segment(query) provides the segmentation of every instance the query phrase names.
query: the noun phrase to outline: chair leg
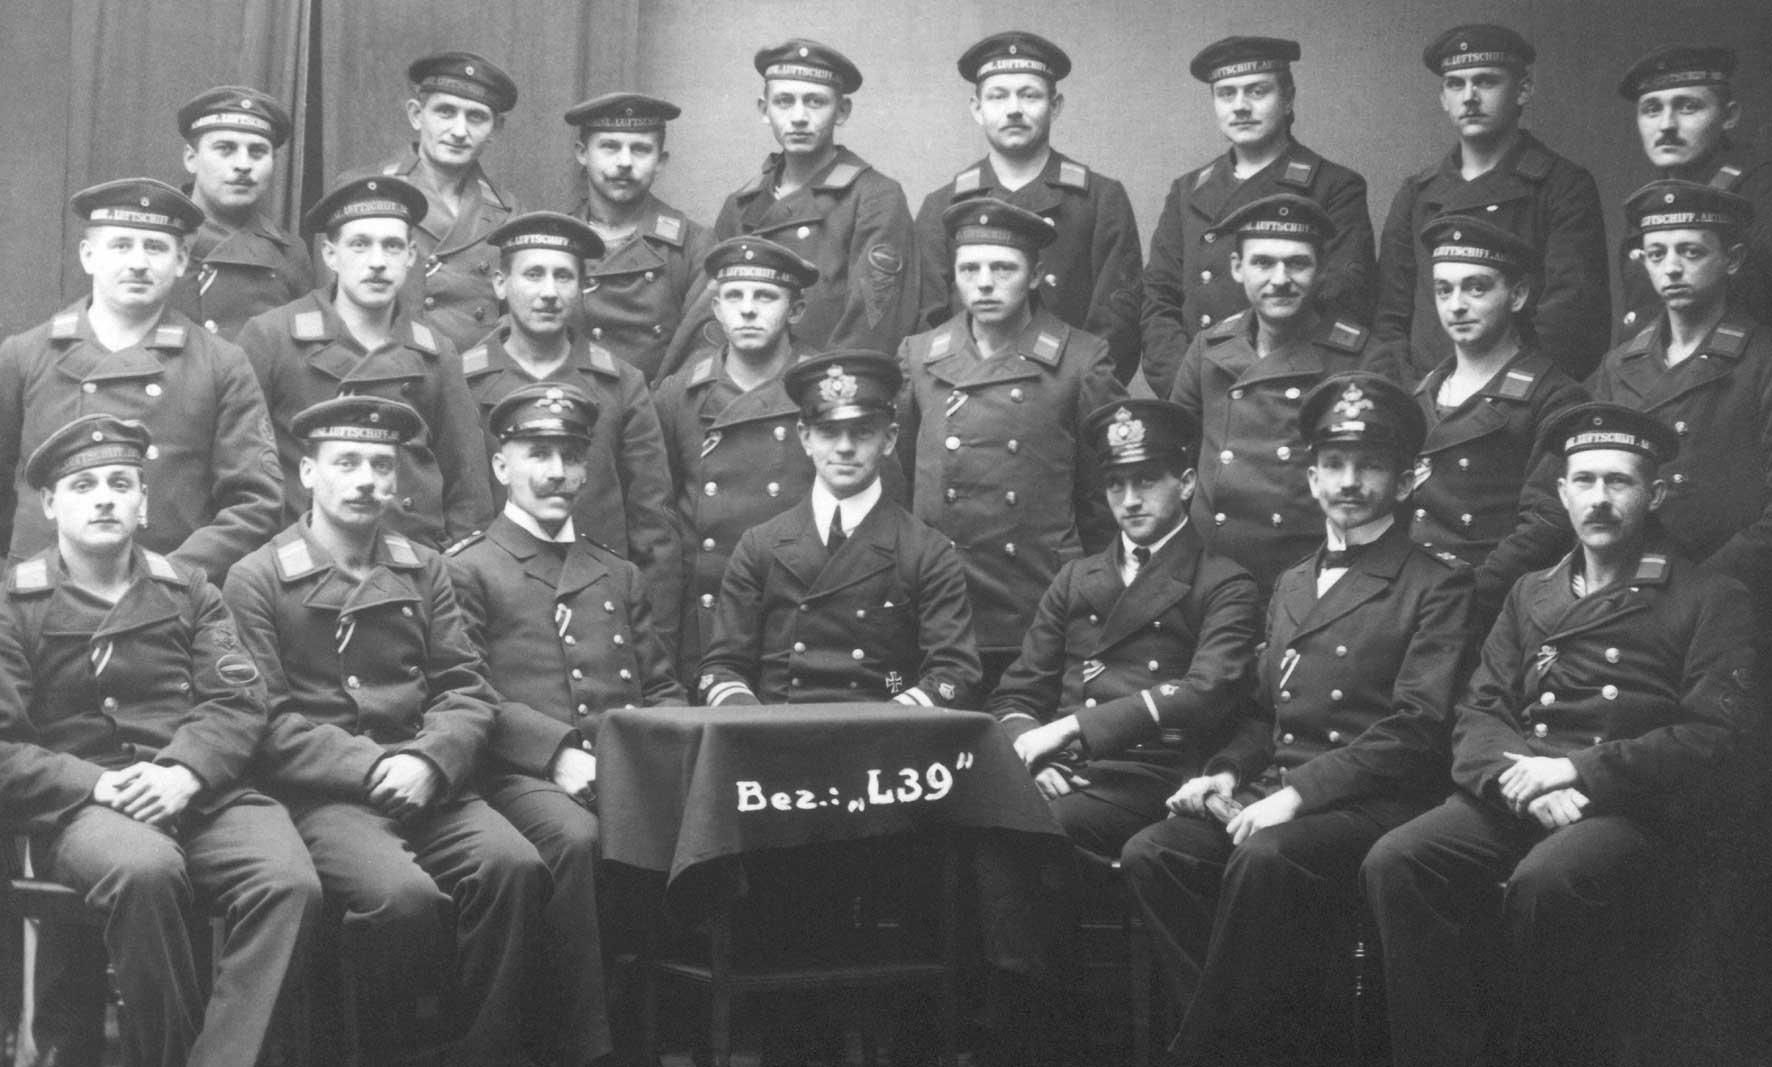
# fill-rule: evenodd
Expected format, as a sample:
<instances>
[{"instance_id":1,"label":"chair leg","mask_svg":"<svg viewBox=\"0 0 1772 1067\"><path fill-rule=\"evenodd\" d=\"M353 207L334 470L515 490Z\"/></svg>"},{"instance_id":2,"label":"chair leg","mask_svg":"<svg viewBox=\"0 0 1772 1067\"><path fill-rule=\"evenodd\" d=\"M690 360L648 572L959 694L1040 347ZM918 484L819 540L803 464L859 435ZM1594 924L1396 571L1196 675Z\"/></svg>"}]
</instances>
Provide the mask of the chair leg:
<instances>
[{"instance_id":1,"label":"chair leg","mask_svg":"<svg viewBox=\"0 0 1772 1067\"><path fill-rule=\"evenodd\" d=\"M1151 996L1154 977L1154 961L1149 938L1143 927L1130 913L1131 902L1128 901L1123 923L1126 932L1130 978L1130 1020L1132 1035L1132 1063L1137 1067L1146 1067L1151 1061Z\"/></svg>"},{"instance_id":2,"label":"chair leg","mask_svg":"<svg viewBox=\"0 0 1772 1067\"><path fill-rule=\"evenodd\" d=\"M944 836L942 847L942 868L940 890L940 932L942 957L941 998L941 1056L944 1067L958 1067L958 977L961 964L959 939L958 888L961 861L959 844L955 834L949 833Z\"/></svg>"},{"instance_id":3,"label":"chair leg","mask_svg":"<svg viewBox=\"0 0 1772 1067\"><path fill-rule=\"evenodd\" d=\"M710 926L710 974L709 1043L713 1067L731 1067L733 988L732 977L734 890L730 885L722 885L718 892L718 899Z\"/></svg>"}]
</instances>

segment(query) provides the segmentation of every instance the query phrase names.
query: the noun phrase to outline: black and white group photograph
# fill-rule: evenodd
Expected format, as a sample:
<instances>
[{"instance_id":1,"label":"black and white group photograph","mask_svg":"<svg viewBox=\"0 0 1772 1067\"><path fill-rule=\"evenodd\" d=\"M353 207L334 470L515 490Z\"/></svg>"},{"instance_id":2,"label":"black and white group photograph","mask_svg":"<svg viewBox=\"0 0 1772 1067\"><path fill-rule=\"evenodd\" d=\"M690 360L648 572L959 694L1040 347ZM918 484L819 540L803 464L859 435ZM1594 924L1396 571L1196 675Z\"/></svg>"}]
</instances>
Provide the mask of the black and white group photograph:
<instances>
[{"instance_id":1,"label":"black and white group photograph","mask_svg":"<svg viewBox=\"0 0 1772 1067\"><path fill-rule=\"evenodd\" d=\"M1772 1067L1772 9L1746 0L1327 0L519 0L0 0L0 609L0 1067Z\"/></svg>"}]
</instances>

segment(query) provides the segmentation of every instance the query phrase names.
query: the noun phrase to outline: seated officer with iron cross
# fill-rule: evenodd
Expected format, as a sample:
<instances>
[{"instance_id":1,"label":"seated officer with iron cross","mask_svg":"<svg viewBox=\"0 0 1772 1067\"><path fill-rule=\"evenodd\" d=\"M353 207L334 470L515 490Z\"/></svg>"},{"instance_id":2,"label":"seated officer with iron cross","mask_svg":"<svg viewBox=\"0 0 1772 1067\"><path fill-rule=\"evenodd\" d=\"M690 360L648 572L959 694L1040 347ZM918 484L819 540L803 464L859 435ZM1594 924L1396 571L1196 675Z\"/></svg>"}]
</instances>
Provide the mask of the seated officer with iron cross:
<instances>
[{"instance_id":1,"label":"seated officer with iron cross","mask_svg":"<svg viewBox=\"0 0 1772 1067\"><path fill-rule=\"evenodd\" d=\"M1589 399L1586 391L1520 331L1538 256L1535 248L1508 230L1472 216L1446 214L1429 223L1420 240L1431 263L1433 292L1442 327L1452 341L1453 355L1429 372L1414 391L1429 428L1416 466L1411 537L1426 548L1450 552L1475 568L1476 625L1485 632L1517 578L1558 558L1574 540L1554 488L1559 465L1549 453L1540 430L1560 411Z\"/></svg>"},{"instance_id":2,"label":"seated officer with iron cross","mask_svg":"<svg viewBox=\"0 0 1772 1067\"><path fill-rule=\"evenodd\" d=\"M565 112L565 122L577 130L574 153L584 173L584 196L570 213L596 231L606 250L589 257L581 280L583 324L591 340L608 348L618 359L637 368L649 384L660 380L666 351L684 315L685 306L701 276L701 266L714 241L709 230L653 194L651 189L671 157L666 145L667 123L680 115L680 108L667 101L638 93L614 91L583 102Z\"/></svg>"},{"instance_id":3,"label":"seated officer with iron cross","mask_svg":"<svg viewBox=\"0 0 1772 1067\"><path fill-rule=\"evenodd\" d=\"M95 413L70 421L33 451L25 474L57 543L13 567L0 600L0 833L28 833L35 874L69 885L104 916L104 940L126 1008L119 1016L125 1062L170 1067L251 1064L267 1042L285 975L302 973L308 936L320 910L320 884L285 809L243 782L249 761L266 728L265 688L219 593L199 571L141 547L134 539L146 509L144 467L151 439L144 424ZM39 1063L100 1061L102 1026L62 1036L47 1033L38 1014ZM198 903L226 917L226 931L210 982L194 962L191 942L209 934L189 921ZM81 981L61 953L66 927L48 925L38 958L40 983L46 970ZM38 986L39 1003L65 1011L67 986Z\"/></svg>"},{"instance_id":4,"label":"seated officer with iron cross","mask_svg":"<svg viewBox=\"0 0 1772 1067\"><path fill-rule=\"evenodd\" d=\"M595 741L598 721L608 708L686 703L669 654L654 634L643 573L617 553L582 537L577 528L578 505L591 488L595 425L602 416L594 399L573 384L532 383L512 390L492 408L489 429L499 443L492 470L509 492L501 514L486 531L449 550L448 563L469 640L485 652L488 677L502 699L477 791L536 846L549 868L554 886L543 920L548 973L526 1019L539 1061L583 1065L610 1050L596 884L597 841Z\"/></svg>"},{"instance_id":5,"label":"seated officer with iron cross","mask_svg":"<svg viewBox=\"0 0 1772 1067\"><path fill-rule=\"evenodd\" d=\"M266 202L273 175L275 152L288 140L292 122L281 104L260 91L236 86L223 86L203 91L178 110L178 129L185 139L184 166L192 178L188 194L204 213L203 223L189 241L190 265L174 286L170 304L212 332L232 340L249 318L303 295L314 287L313 264L304 243L271 220L272 205Z\"/></svg>"},{"instance_id":6,"label":"seated officer with iron cross","mask_svg":"<svg viewBox=\"0 0 1772 1067\"><path fill-rule=\"evenodd\" d=\"M530 212L513 218L486 238L501 254L493 286L510 311L481 343L463 354L463 367L496 463L500 440L489 415L508 397L535 384L569 384L589 397L598 415L586 424L590 437L581 453L588 469L572 505L575 534L610 549L639 568L660 638L674 648L682 588L682 550L671 512L672 487L661 427L643 376L576 325L575 305L585 262L602 254L603 242L589 226L556 212ZM494 486L495 495L503 498L502 482Z\"/></svg>"},{"instance_id":7,"label":"seated officer with iron cross","mask_svg":"<svg viewBox=\"0 0 1772 1067\"><path fill-rule=\"evenodd\" d=\"M1212 232L1229 248L1228 271L1242 289L1249 307L1196 334L1174 371L1171 399L1182 407L1199 431L1199 484L1189 514L1207 549L1235 560L1252 574L1265 597L1278 575L1321 541L1322 518L1305 485L1310 452L1297 415L1305 395L1330 374L1369 367L1374 355L1367 331L1349 320L1319 312L1317 302L1327 276L1326 251L1338 230L1331 216L1313 200L1287 193L1255 200L1230 213Z\"/></svg>"},{"instance_id":8,"label":"seated officer with iron cross","mask_svg":"<svg viewBox=\"0 0 1772 1067\"><path fill-rule=\"evenodd\" d=\"M1755 215L1752 203L1734 193L1675 179L1662 179L1639 188L1626 202L1626 220L1641 251L1641 262L1660 297L1661 309L1632 339L1607 353L1590 382L1595 398L1646 412L1671 429L1679 440L1679 455L1663 457L1660 466L1666 496L1656 518L1682 555L1741 581L1755 598L1763 627L1772 627L1772 326L1757 319L1736 299L1731 281L1745 260L1744 239Z\"/></svg>"},{"instance_id":9,"label":"seated officer with iron cross","mask_svg":"<svg viewBox=\"0 0 1772 1067\"><path fill-rule=\"evenodd\" d=\"M1574 1064L1622 1062L1595 1031L1622 989L1618 981L1649 923L1666 924L1672 873L1691 868L1689 845L1717 819L1720 770L1746 732L1762 727L1766 701L1754 676L1756 629L1749 595L1734 579L1693 564L1656 523L1668 488L1662 474L1679 449L1680 437L1650 414L1594 402L1568 409L1545 430L1565 464L1558 490L1580 543L1563 562L1520 579L1483 646L1480 664L1458 702L1452 742L1454 792L1444 803L1377 841L1361 872L1380 937L1393 1046L1398 1064Z\"/></svg>"},{"instance_id":10,"label":"seated officer with iron cross","mask_svg":"<svg viewBox=\"0 0 1772 1067\"><path fill-rule=\"evenodd\" d=\"M794 435L801 411L782 386L782 373L807 354L791 331L804 312L803 292L819 276L816 268L787 249L760 238L738 237L717 245L704 264L714 290L713 311L726 339L723 349L666 378L654 396L676 494L675 505L684 554L684 595L678 615L678 678L694 679L710 631L727 561L744 531L804 500L814 480L814 467Z\"/></svg>"},{"instance_id":11,"label":"seated officer with iron cross","mask_svg":"<svg viewBox=\"0 0 1772 1067\"><path fill-rule=\"evenodd\" d=\"M316 403L340 395L377 395L411 404L424 419L422 437L399 450L401 496L388 502L387 526L431 548L442 548L482 528L493 512L485 444L456 348L422 319L401 293L402 281L413 267L415 224L427 211L424 194L399 178L370 177L344 183L325 195L304 217L307 230L321 232L320 255L332 278L325 286L249 320L239 337L265 392L283 473L285 523L306 512L311 501L298 471L306 445L293 431L293 417Z\"/></svg>"},{"instance_id":12,"label":"seated officer with iron cross","mask_svg":"<svg viewBox=\"0 0 1772 1067\"><path fill-rule=\"evenodd\" d=\"M1299 416L1312 452L1308 486L1324 517L1327 543L1281 575L1268 606L1266 640L1254 699L1228 743L1167 801L1177 816L1151 826L1125 845L1122 861L1169 978L1178 985L1186 1016L1173 1048L1181 1063L1342 1064L1354 1061L1352 946L1360 910L1357 871L1367 850L1381 835L1434 805L1446 790L1445 749L1450 712L1472 644L1470 571L1453 557L1438 558L1412 543L1395 510L1408 499L1424 426L1414 399L1389 379L1366 371L1331 376L1308 395Z\"/></svg>"},{"instance_id":13,"label":"seated officer with iron cross","mask_svg":"<svg viewBox=\"0 0 1772 1067\"><path fill-rule=\"evenodd\" d=\"M965 311L934 329L904 340L898 359L908 378L898 420L908 441L903 465L913 484L915 515L953 539L966 570L987 691L1016 656L1036 604L1063 564L1107 543L1115 528L1099 491L1098 471L1081 427L1086 416L1102 404L1125 396L1104 340L1065 324L1039 302L1034 262L1055 233L1049 219L1004 202L986 198L956 202L942 217L954 251L955 283Z\"/></svg>"},{"instance_id":14,"label":"seated officer with iron cross","mask_svg":"<svg viewBox=\"0 0 1772 1067\"><path fill-rule=\"evenodd\" d=\"M782 382L801 410L797 434L818 478L807 496L794 507L744 533L727 566L708 649L696 685L706 704L898 701L929 706L968 707L977 695L979 664L971 628L971 607L958 556L948 539L884 496L882 471L899 439L893 406L903 379L894 360L881 352L835 350L794 365Z\"/></svg>"},{"instance_id":15,"label":"seated officer with iron cross","mask_svg":"<svg viewBox=\"0 0 1772 1067\"><path fill-rule=\"evenodd\" d=\"M444 1018L462 1027L454 1063L482 1065L521 1063L522 1015L550 875L536 849L473 789L500 700L485 679L480 652L469 642L442 556L383 526L390 502L399 490L397 451L425 431L411 406L371 395L325 400L296 415L291 430L306 448L297 473L312 496L311 510L232 569L224 590L246 646L266 675L272 720L254 766L258 779L288 806L329 897L343 907L342 962L351 971L361 1063L389 1062L416 1041L401 1023L405 1003L444 980ZM453 945L454 968L440 966Z\"/></svg>"}]
</instances>

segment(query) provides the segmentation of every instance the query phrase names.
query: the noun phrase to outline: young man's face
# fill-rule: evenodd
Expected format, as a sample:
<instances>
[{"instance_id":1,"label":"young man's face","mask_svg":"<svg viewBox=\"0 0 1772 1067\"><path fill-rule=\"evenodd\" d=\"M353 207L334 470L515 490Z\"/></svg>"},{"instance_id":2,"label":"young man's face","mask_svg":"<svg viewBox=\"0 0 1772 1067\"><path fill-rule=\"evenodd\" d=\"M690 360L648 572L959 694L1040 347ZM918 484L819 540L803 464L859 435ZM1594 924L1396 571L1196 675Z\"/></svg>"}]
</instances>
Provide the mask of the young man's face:
<instances>
[{"instance_id":1,"label":"young man's face","mask_svg":"<svg viewBox=\"0 0 1772 1067\"><path fill-rule=\"evenodd\" d=\"M785 79L772 79L765 82L764 94L757 102L759 115L771 129L776 141L786 155L816 157L833 147L837 127L847 121L852 107L851 99L824 83Z\"/></svg>"},{"instance_id":2,"label":"young man's face","mask_svg":"<svg viewBox=\"0 0 1772 1067\"><path fill-rule=\"evenodd\" d=\"M878 476L882 460L893 453L897 438L897 424L883 413L858 418L798 424L798 432L803 448L812 461L817 478L836 497L845 498L865 489Z\"/></svg>"},{"instance_id":3,"label":"young man's face","mask_svg":"<svg viewBox=\"0 0 1772 1067\"><path fill-rule=\"evenodd\" d=\"M1667 487L1657 477L1647 458L1635 452L1618 449L1586 449L1567 457L1565 474L1558 481L1559 496L1577 536L1585 548L1599 555L1633 550L1643 539L1649 515L1660 507Z\"/></svg>"},{"instance_id":4,"label":"young man's face","mask_svg":"<svg viewBox=\"0 0 1772 1067\"><path fill-rule=\"evenodd\" d=\"M1192 468L1176 471L1179 462L1170 464L1159 461L1148 462L1110 467L1102 471L1102 480L1108 504L1120 529L1137 545L1154 544L1176 527L1185 513L1195 487L1196 475Z\"/></svg>"},{"instance_id":5,"label":"young man's face","mask_svg":"<svg viewBox=\"0 0 1772 1067\"><path fill-rule=\"evenodd\" d=\"M575 147L575 158L585 170L589 186L601 200L614 204L628 204L638 202L646 196L669 159L669 153L662 148L663 134L655 131L635 132L592 129L583 132Z\"/></svg>"},{"instance_id":6,"label":"young man's face","mask_svg":"<svg viewBox=\"0 0 1772 1067\"><path fill-rule=\"evenodd\" d=\"M1510 284L1500 270L1482 265L1447 261L1433 263L1432 288L1441 325L1456 346L1476 352L1488 351L1505 336L1512 327L1515 317L1525 306L1529 290L1523 281Z\"/></svg>"},{"instance_id":7,"label":"young man's face","mask_svg":"<svg viewBox=\"0 0 1772 1067\"><path fill-rule=\"evenodd\" d=\"M140 467L127 464L113 464L76 471L58 480L54 486L41 492L44 516L55 524L59 541L90 554L106 554L128 544L139 526L145 503L145 485Z\"/></svg>"},{"instance_id":8,"label":"young man's face","mask_svg":"<svg viewBox=\"0 0 1772 1067\"><path fill-rule=\"evenodd\" d=\"M1723 299L1730 279L1742 264L1743 251L1740 245L1726 247L1720 234L1715 229L1652 230L1644 235L1641 243L1642 261L1650 279L1665 306L1672 310L1709 309Z\"/></svg>"},{"instance_id":9,"label":"young man's face","mask_svg":"<svg viewBox=\"0 0 1772 1067\"><path fill-rule=\"evenodd\" d=\"M156 310L164 303L178 277L183 274L188 263L188 254L183 238L160 231L113 225L94 225L87 228L79 247L81 266L90 277L94 302L118 313L138 314Z\"/></svg>"},{"instance_id":10,"label":"young man's face","mask_svg":"<svg viewBox=\"0 0 1772 1067\"><path fill-rule=\"evenodd\" d=\"M514 328L535 341L552 341L565 333L574 303L580 299L580 261L576 255L562 251L532 248L515 251L507 256L493 279L494 293L508 306Z\"/></svg>"},{"instance_id":11,"label":"young man's face","mask_svg":"<svg viewBox=\"0 0 1772 1067\"><path fill-rule=\"evenodd\" d=\"M784 339L791 325L799 320L805 309L805 302L794 290L773 283L742 280L730 280L719 283L714 297L713 312L725 333L729 347L738 353L755 354L771 352Z\"/></svg>"},{"instance_id":12,"label":"young man's face","mask_svg":"<svg viewBox=\"0 0 1772 1067\"><path fill-rule=\"evenodd\" d=\"M1247 151L1258 150L1272 144L1287 128L1286 118L1292 113L1292 99L1281 90L1277 73L1269 72L1221 79L1211 84L1213 107L1220 131L1232 144Z\"/></svg>"},{"instance_id":13,"label":"young man's face","mask_svg":"<svg viewBox=\"0 0 1772 1067\"><path fill-rule=\"evenodd\" d=\"M380 521L395 495L398 448L393 444L327 440L315 443L311 454L302 456L298 469L301 484L310 492L314 514L324 517L334 528L359 531L372 530Z\"/></svg>"},{"instance_id":14,"label":"young man's face","mask_svg":"<svg viewBox=\"0 0 1772 1067\"><path fill-rule=\"evenodd\" d=\"M1027 305L1030 295L1037 283L1029 253L1019 248L997 245L968 244L955 247L955 284L962 304L976 323L994 324L1013 321Z\"/></svg>"},{"instance_id":15,"label":"young man's face","mask_svg":"<svg viewBox=\"0 0 1772 1067\"><path fill-rule=\"evenodd\" d=\"M416 250L410 242L410 225L402 219L382 217L348 220L321 242L322 261L336 276L339 296L365 311L379 311L393 304L414 260Z\"/></svg>"},{"instance_id":16,"label":"young man's face","mask_svg":"<svg viewBox=\"0 0 1772 1067\"><path fill-rule=\"evenodd\" d=\"M1396 505L1407 499L1413 484L1413 472L1403 470L1399 457L1394 450L1362 444L1330 443L1317 447L1307 474L1309 487L1329 523L1344 533L1379 520L1393 513Z\"/></svg>"},{"instance_id":17,"label":"young man's face","mask_svg":"<svg viewBox=\"0 0 1772 1067\"><path fill-rule=\"evenodd\" d=\"M572 514L573 505L588 477L587 445L575 437L519 438L502 443L492 459L494 475L500 483L508 488L509 499L547 530L558 531Z\"/></svg>"},{"instance_id":18,"label":"young man's face","mask_svg":"<svg viewBox=\"0 0 1772 1067\"><path fill-rule=\"evenodd\" d=\"M442 92L430 92L417 99L407 100L406 111L410 126L416 134L419 155L433 165L445 171L459 170L473 164L491 143L502 124L502 116L495 113L488 105L472 99Z\"/></svg>"},{"instance_id":19,"label":"young man's face","mask_svg":"<svg viewBox=\"0 0 1772 1067\"><path fill-rule=\"evenodd\" d=\"M1666 169L1686 168L1705 163L1720 149L1727 134L1737 124L1740 114L1739 104L1734 100L1724 103L1716 88L1708 86L1686 86L1645 93L1637 101L1636 120L1643 150L1653 165Z\"/></svg>"},{"instance_id":20,"label":"young man's face","mask_svg":"<svg viewBox=\"0 0 1772 1067\"><path fill-rule=\"evenodd\" d=\"M1268 323L1284 323L1309 314L1317 285L1320 254L1314 245L1304 241L1263 237L1241 239L1238 251L1231 256L1232 277L1242 285L1249 304L1259 318Z\"/></svg>"},{"instance_id":21,"label":"young man's face","mask_svg":"<svg viewBox=\"0 0 1772 1067\"><path fill-rule=\"evenodd\" d=\"M1441 107L1451 119L1460 138L1475 141L1490 141L1503 136L1517 127L1532 90L1531 77L1508 67L1473 67L1448 72L1441 79Z\"/></svg>"},{"instance_id":22,"label":"young man's face","mask_svg":"<svg viewBox=\"0 0 1772 1067\"><path fill-rule=\"evenodd\" d=\"M1053 84L1041 75L1025 73L1007 73L987 76L977 87L971 100L971 113L992 147L1007 156L1027 156L1038 152L1048 145L1052 121L1062 112L1063 96L1055 92Z\"/></svg>"},{"instance_id":23,"label":"young man's face","mask_svg":"<svg viewBox=\"0 0 1772 1067\"><path fill-rule=\"evenodd\" d=\"M193 180L193 199L207 211L230 215L241 215L255 208L266 192L273 168L274 154L271 141L264 136L237 130L219 130L201 135L194 144L188 144L184 153L184 167Z\"/></svg>"}]
</instances>

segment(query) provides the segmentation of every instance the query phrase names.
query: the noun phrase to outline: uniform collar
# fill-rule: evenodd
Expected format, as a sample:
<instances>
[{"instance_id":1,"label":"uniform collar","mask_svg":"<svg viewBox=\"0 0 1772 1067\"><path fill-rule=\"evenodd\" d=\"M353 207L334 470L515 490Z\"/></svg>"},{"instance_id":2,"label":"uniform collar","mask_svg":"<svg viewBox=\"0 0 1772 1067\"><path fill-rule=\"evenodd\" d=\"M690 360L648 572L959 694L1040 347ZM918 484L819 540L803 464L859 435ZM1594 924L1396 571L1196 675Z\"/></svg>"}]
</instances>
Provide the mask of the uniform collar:
<instances>
[{"instance_id":1,"label":"uniform collar","mask_svg":"<svg viewBox=\"0 0 1772 1067\"><path fill-rule=\"evenodd\" d=\"M550 535L545 532L534 517L517 505L515 501L507 498L503 511L504 517L540 541L547 543L572 544L576 543L576 535L572 517L568 517L557 535Z\"/></svg>"}]
</instances>

